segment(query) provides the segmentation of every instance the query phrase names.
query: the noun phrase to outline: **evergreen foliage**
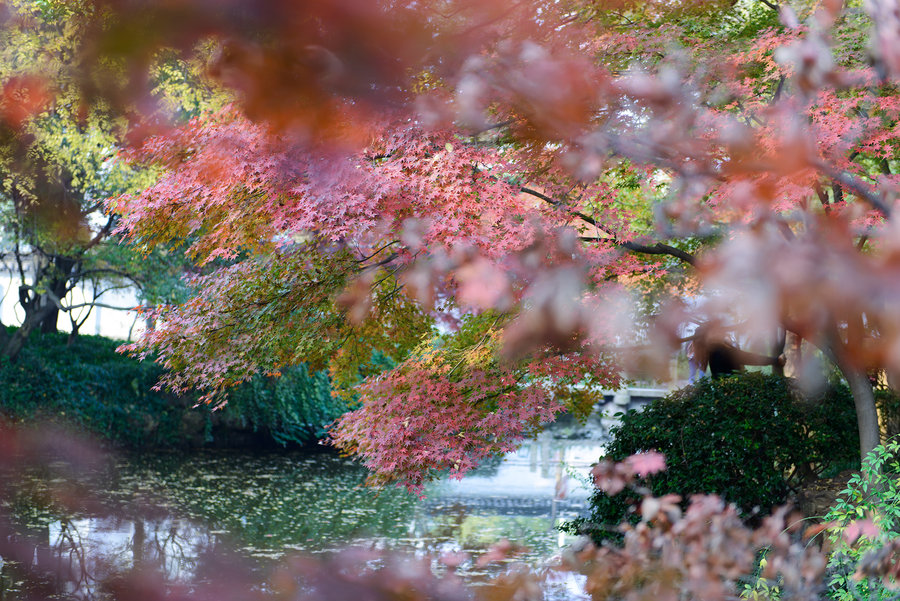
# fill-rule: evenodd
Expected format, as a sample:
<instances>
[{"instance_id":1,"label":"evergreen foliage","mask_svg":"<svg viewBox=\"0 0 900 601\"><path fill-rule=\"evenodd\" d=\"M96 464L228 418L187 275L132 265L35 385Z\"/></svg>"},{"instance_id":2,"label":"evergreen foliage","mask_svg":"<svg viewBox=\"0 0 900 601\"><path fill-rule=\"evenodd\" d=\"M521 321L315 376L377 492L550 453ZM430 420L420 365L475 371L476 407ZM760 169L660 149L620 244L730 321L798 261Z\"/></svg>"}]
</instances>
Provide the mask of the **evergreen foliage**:
<instances>
[{"instance_id":1,"label":"evergreen foliage","mask_svg":"<svg viewBox=\"0 0 900 601\"><path fill-rule=\"evenodd\" d=\"M325 437L325 427L350 408L346 398L332 395L331 383L326 371L310 373L306 364L284 369L279 377L258 377L234 390L224 410L227 423L237 422L243 427L249 427L255 432L264 432L273 440L281 445L310 443Z\"/></svg>"},{"instance_id":2,"label":"evergreen foliage","mask_svg":"<svg viewBox=\"0 0 900 601\"><path fill-rule=\"evenodd\" d=\"M832 465L845 465L858 457L858 437L852 398L846 386L836 385L818 398L806 398L799 393L790 380L779 376L749 373L716 380L705 378L649 405L641 412L631 411L622 416L622 424L612 430L613 439L607 450L607 459L619 461L637 452L654 450L665 454L668 470L645 480L654 496L676 493L686 500L693 494L714 493L735 504L746 518L767 512L785 501L791 489ZM625 518L639 497L626 490L612 497L598 490L591 499L591 517L567 524L567 529L588 533L598 541L616 536L614 528Z\"/></svg>"},{"instance_id":3,"label":"evergreen foliage","mask_svg":"<svg viewBox=\"0 0 900 601\"><path fill-rule=\"evenodd\" d=\"M346 402L332 398L329 377L323 372L310 373L305 365L287 368L280 379L259 377L234 390L231 404L216 412L204 405L196 407L197 395L181 397L151 389L163 370L152 362L140 362L117 353L118 341L95 336L79 336L69 345L66 334L35 334L16 361L3 360L0 364L0 414L11 422L55 421L90 433L117 446L131 448L228 444L234 432L249 433L252 440L260 444L312 444L323 435L325 426L346 410Z\"/></svg>"}]
</instances>

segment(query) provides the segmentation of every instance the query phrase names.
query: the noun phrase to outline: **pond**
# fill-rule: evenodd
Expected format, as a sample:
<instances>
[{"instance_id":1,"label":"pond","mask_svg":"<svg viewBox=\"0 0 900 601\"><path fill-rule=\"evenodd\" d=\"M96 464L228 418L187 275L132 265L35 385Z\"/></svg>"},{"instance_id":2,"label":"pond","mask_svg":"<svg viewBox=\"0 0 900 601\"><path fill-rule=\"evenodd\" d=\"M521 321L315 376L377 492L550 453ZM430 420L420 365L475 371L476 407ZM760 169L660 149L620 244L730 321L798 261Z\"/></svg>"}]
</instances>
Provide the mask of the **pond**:
<instances>
[{"instance_id":1,"label":"pond","mask_svg":"<svg viewBox=\"0 0 900 601\"><path fill-rule=\"evenodd\" d=\"M515 558L537 566L572 541L555 528L561 523L586 512L589 466L599 458L609 420L596 415L584 426L565 418L513 453L484 466L460 480L443 480L429 485L422 500L399 488L375 490L364 486L366 470L349 459L327 452L298 451L261 453L209 451L188 454L158 453L120 458L94 482L109 511L82 509L65 512L30 501L14 503L10 508L27 534L49 546L50 554L35 554L34 562L63 563L74 579L67 587L71 597L85 599L95 596L95 584L111 572L139 565L160 569L171 582L195 578L201 555L228 547L259 566L293 553L318 554L353 546L439 557L462 552L476 558L503 538L521 549ZM8 563L0 573L1 599L19 599L15 567ZM490 571L471 560L460 565L459 574L475 584Z\"/></svg>"}]
</instances>

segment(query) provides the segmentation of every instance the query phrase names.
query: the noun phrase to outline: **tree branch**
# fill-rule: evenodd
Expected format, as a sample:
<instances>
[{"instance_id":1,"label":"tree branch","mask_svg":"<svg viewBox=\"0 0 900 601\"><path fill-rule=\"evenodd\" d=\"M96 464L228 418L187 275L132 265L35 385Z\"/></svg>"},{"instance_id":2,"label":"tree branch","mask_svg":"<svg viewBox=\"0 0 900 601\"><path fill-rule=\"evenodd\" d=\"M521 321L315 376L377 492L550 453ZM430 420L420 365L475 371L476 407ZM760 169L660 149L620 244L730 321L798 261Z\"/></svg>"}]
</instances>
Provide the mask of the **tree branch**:
<instances>
[{"instance_id":1,"label":"tree branch","mask_svg":"<svg viewBox=\"0 0 900 601\"><path fill-rule=\"evenodd\" d=\"M124 311L130 311L135 310L135 307L123 307L106 304L104 303L89 302L87 303L80 303L75 305L71 305L59 309L64 312L68 312L75 309L86 307L96 307Z\"/></svg>"},{"instance_id":2,"label":"tree branch","mask_svg":"<svg viewBox=\"0 0 900 601\"><path fill-rule=\"evenodd\" d=\"M830 201L827 194L820 184L817 181L814 185L814 189L819 199L826 214L830 211L831 206Z\"/></svg>"},{"instance_id":3,"label":"tree branch","mask_svg":"<svg viewBox=\"0 0 900 601\"><path fill-rule=\"evenodd\" d=\"M892 210L872 187L867 185L862 181L845 172L821 162L814 166L817 168L843 187L850 190L861 199L868 203L885 217L890 218Z\"/></svg>"},{"instance_id":4,"label":"tree branch","mask_svg":"<svg viewBox=\"0 0 900 601\"><path fill-rule=\"evenodd\" d=\"M91 249L102 241L105 237L109 235L115 220L115 215L110 215L106 223L89 242L85 247L84 251Z\"/></svg>"},{"instance_id":5,"label":"tree branch","mask_svg":"<svg viewBox=\"0 0 900 601\"><path fill-rule=\"evenodd\" d=\"M520 191L540 199L555 207L560 208L588 223L609 236L609 238L595 238L581 237L581 241L595 241L606 240L621 248L637 253L659 255L668 255L686 262L692 266L696 266L696 257L687 252L664 243L660 242L650 245L640 243L632 241L620 241L613 232L604 226L594 218L582 212L570 208L564 203L538 191L521 185Z\"/></svg>"},{"instance_id":6,"label":"tree branch","mask_svg":"<svg viewBox=\"0 0 900 601\"><path fill-rule=\"evenodd\" d=\"M106 308L116 310L129 311L134 309L136 307L120 307L97 302L89 302L66 306L62 304L62 300L50 290L47 290L43 293L49 298L59 311L66 313L78 308L87 307L95 307ZM34 288L30 286L20 286L20 288L26 288L34 292Z\"/></svg>"}]
</instances>

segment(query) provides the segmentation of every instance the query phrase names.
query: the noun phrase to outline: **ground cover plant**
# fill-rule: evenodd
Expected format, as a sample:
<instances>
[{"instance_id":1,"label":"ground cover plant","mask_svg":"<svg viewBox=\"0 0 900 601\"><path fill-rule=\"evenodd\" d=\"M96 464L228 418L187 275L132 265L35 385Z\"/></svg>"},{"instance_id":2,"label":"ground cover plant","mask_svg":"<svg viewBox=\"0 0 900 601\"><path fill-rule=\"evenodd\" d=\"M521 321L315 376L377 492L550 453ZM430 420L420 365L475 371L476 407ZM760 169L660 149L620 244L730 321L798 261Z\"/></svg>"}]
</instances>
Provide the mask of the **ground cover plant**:
<instances>
[{"instance_id":1,"label":"ground cover plant","mask_svg":"<svg viewBox=\"0 0 900 601\"><path fill-rule=\"evenodd\" d=\"M836 503L824 519L832 525L827 534L832 549L829 558L829 596L838 601L847 601L860 598L891 599L896 595L897 575L894 554L896 548L900 515L900 493L896 476L900 471L900 442L896 437L877 447L867 457L860 472L852 476ZM865 555L872 570L878 565L890 566L892 577L885 582L858 577L857 566Z\"/></svg>"}]
</instances>

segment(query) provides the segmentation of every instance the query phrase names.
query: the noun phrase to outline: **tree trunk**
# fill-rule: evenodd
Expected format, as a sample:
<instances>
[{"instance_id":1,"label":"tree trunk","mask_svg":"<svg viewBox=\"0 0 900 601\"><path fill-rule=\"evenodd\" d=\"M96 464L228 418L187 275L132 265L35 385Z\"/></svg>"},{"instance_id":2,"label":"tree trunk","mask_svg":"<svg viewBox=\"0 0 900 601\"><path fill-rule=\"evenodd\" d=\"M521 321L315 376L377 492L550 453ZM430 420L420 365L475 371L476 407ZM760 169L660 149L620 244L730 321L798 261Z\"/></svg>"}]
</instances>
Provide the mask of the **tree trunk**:
<instances>
[{"instance_id":1,"label":"tree trunk","mask_svg":"<svg viewBox=\"0 0 900 601\"><path fill-rule=\"evenodd\" d=\"M880 429L872 384L864 368L856 365L848 359L860 344L863 336L862 318L848 323L847 334L848 341L844 341L840 335L837 325L833 324L824 339L828 342L820 347L824 354L838 367L849 386L854 402L856 412L860 446L860 462L864 461L866 457L880 442Z\"/></svg>"},{"instance_id":2,"label":"tree trunk","mask_svg":"<svg viewBox=\"0 0 900 601\"><path fill-rule=\"evenodd\" d=\"M9 337L4 346L0 355L7 358L12 361L15 361L26 342L34 326L26 329L24 324L17 329L11 337Z\"/></svg>"},{"instance_id":3,"label":"tree trunk","mask_svg":"<svg viewBox=\"0 0 900 601\"><path fill-rule=\"evenodd\" d=\"M865 371L847 365L842 362L838 366L848 382L854 401L857 417L860 444L861 462L880 442L880 432L873 387Z\"/></svg>"},{"instance_id":4,"label":"tree trunk","mask_svg":"<svg viewBox=\"0 0 900 601\"><path fill-rule=\"evenodd\" d=\"M64 298L69 289L68 284L73 275L73 270L78 263L73 258L57 256L52 259L52 265L48 274L50 280L47 284L48 290L58 299ZM41 333L58 333L59 308L49 295L45 294L39 302L51 304L49 312L42 318L40 326Z\"/></svg>"},{"instance_id":5,"label":"tree trunk","mask_svg":"<svg viewBox=\"0 0 900 601\"><path fill-rule=\"evenodd\" d=\"M776 357L776 361L773 367L773 374L783 377L785 376L785 360L784 356L787 339L787 329L779 329L776 333L776 341L773 356Z\"/></svg>"},{"instance_id":6,"label":"tree trunk","mask_svg":"<svg viewBox=\"0 0 900 601\"><path fill-rule=\"evenodd\" d=\"M54 306L48 313L46 317L42 321L40 325L40 332L44 334L53 334L58 333L58 328L59 310Z\"/></svg>"},{"instance_id":7,"label":"tree trunk","mask_svg":"<svg viewBox=\"0 0 900 601\"><path fill-rule=\"evenodd\" d=\"M15 360L27 341L31 333L46 317L50 307L45 305L29 312L26 307L26 317L22 324L12 335L7 337L0 350L0 357L5 357L11 360Z\"/></svg>"},{"instance_id":8,"label":"tree trunk","mask_svg":"<svg viewBox=\"0 0 900 601\"><path fill-rule=\"evenodd\" d=\"M4 357L14 361L25 345L32 331L37 328L43 333L58 333L58 326L59 308L49 293L38 294L30 287L23 284L19 288L19 303L25 313L25 318L19 328L10 336L4 339L0 336L0 357ZM56 256L52 261L49 272L44 272L38 280L46 282L49 280L48 291L58 299L63 298L68 290L67 285L72 275L73 268L78 264L74 259Z\"/></svg>"}]
</instances>

